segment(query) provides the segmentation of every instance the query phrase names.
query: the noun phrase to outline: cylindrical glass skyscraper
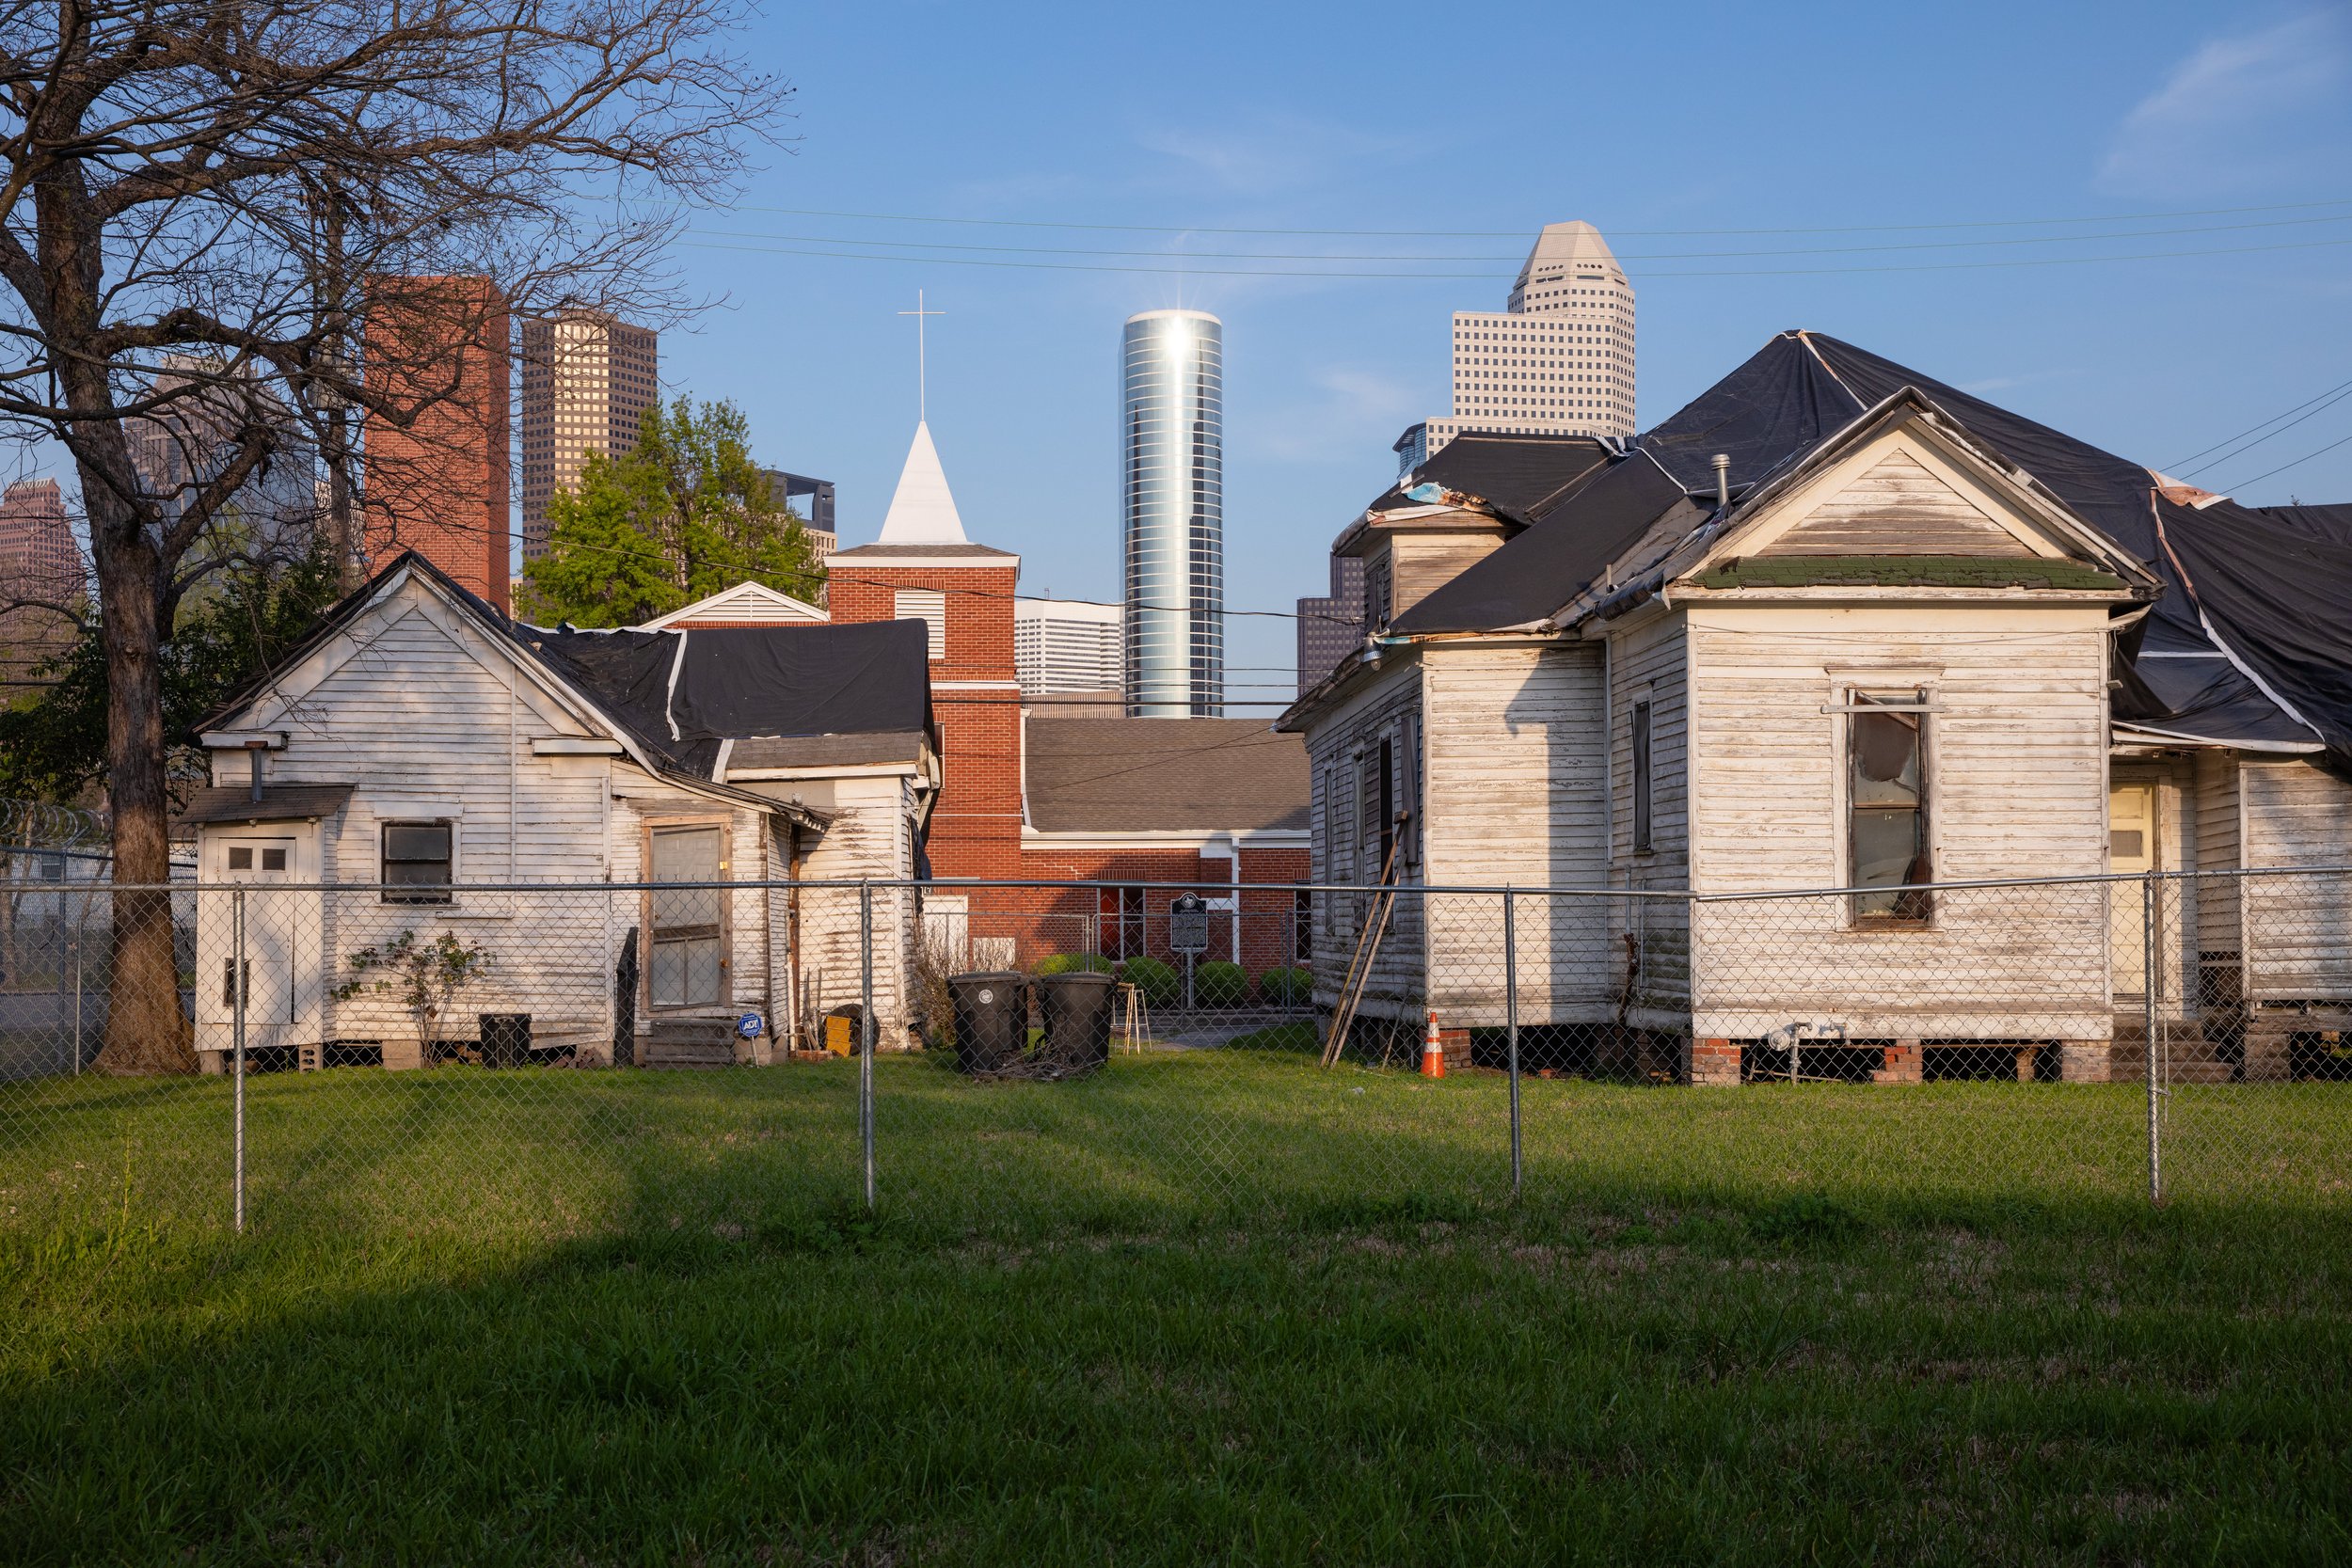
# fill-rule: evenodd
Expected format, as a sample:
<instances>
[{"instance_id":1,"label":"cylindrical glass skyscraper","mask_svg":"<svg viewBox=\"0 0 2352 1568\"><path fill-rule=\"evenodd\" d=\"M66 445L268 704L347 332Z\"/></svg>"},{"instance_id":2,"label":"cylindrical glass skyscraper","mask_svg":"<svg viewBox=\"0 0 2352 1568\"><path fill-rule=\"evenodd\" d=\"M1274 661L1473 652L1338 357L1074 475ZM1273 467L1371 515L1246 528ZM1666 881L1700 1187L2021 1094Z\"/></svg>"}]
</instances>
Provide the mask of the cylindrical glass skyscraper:
<instances>
[{"instance_id":1,"label":"cylindrical glass skyscraper","mask_svg":"<svg viewBox=\"0 0 2352 1568\"><path fill-rule=\"evenodd\" d=\"M1201 311L1168 309L1138 313L1125 322L1122 350L1122 497L1123 500L1125 704L1131 717L1222 717L1223 699L1221 322Z\"/></svg>"}]
</instances>

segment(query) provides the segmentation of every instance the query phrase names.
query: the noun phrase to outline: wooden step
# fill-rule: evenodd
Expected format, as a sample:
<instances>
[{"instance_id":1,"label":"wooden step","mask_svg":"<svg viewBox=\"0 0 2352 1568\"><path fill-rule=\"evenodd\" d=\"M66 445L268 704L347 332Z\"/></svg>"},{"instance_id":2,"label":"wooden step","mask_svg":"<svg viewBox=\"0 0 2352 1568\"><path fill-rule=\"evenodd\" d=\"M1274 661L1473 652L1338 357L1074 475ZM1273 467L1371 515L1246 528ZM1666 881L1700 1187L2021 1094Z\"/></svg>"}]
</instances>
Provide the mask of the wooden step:
<instances>
[{"instance_id":1,"label":"wooden step","mask_svg":"<svg viewBox=\"0 0 2352 1568\"><path fill-rule=\"evenodd\" d=\"M738 1061L733 1025L724 1020L656 1021L649 1037L640 1041L638 1053L641 1064L651 1069L705 1069L733 1067Z\"/></svg>"}]
</instances>

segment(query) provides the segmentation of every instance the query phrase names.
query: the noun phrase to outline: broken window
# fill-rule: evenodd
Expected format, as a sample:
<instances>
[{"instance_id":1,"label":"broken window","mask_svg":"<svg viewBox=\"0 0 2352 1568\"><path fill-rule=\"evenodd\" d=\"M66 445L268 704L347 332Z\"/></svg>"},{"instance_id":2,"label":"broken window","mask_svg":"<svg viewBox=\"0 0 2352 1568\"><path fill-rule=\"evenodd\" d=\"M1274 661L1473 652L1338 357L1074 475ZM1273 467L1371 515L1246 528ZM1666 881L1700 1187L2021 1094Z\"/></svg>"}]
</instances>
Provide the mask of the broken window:
<instances>
[{"instance_id":1,"label":"broken window","mask_svg":"<svg viewBox=\"0 0 2352 1568\"><path fill-rule=\"evenodd\" d=\"M453 829L448 821L427 822L388 822L383 825L381 863L385 903L451 903Z\"/></svg>"},{"instance_id":2,"label":"broken window","mask_svg":"<svg viewBox=\"0 0 2352 1568\"><path fill-rule=\"evenodd\" d=\"M1916 689L1897 693L1851 692L1848 705L1850 884L1866 891L1854 898L1856 917L1882 920L1925 921L1931 913L1931 895L1907 885L1931 881L1928 832L1929 789L1925 767L1925 693Z\"/></svg>"},{"instance_id":3,"label":"broken window","mask_svg":"<svg viewBox=\"0 0 2352 1568\"><path fill-rule=\"evenodd\" d=\"M1632 786L1632 847L1635 852L1649 852L1652 848L1652 705L1646 701L1633 703L1630 710Z\"/></svg>"}]
</instances>

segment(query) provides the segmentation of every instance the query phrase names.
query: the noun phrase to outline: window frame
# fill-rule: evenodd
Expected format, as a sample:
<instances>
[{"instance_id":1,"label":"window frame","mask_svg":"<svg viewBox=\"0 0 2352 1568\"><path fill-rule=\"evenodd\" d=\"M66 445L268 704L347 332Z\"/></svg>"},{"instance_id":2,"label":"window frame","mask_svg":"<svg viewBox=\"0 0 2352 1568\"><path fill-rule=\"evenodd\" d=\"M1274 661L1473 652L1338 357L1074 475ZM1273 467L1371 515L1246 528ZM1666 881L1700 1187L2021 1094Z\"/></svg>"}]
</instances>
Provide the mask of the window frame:
<instances>
[{"instance_id":1,"label":"window frame","mask_svg":"<svg viewBox=\"0 0 2352 1568\"><path fill-rule=\"evenodd\" d=\"M649 1021L657 1012L674 1015L703 1009L732 1009L735 1000L733 964L735 937L734 922L735 888L719 891L717 931L719 949L720 997L712 1003L656 1004L652 993L655 937L654 839L659 832L697 829L716 829L720 834L719 879L731 883L739 881L733 873L736 822L732 813L684 813L644 817L639 836L639 880L646 885L640 895L639 956L639 1017Z\"/></svg>"},{"instance_id":2,"label":"window frame","mask_svg":"<svg viewBox=\"0 0 2352 1568\"><path fill-rule=\"evenodd\" d=\"M1633 700L1629 708L1630 784L1631 850L1637 854L1654 853L1655 805L1654 701L1649 696Z\"/></svg>"},{"instance_id":3,"label":"window frame","mask_svg":"<svg viewBox=\"0 0 2352 1568\"><path fill-rule=\"evenodd\" d=\"M1860 814L1908 812L1915 816L1914 867L1924 866L1925 877L1904 874L1903 882L1933 882L1935 875L1935 727L1929 720L1939 710L1932 683L1892 675L1883 682L1867 682L1849 676L1838 683L1836 709L1840 715L1838 784L1842 879L1849 888L1863 889L1856 830ZM1915 748L1917 781L1915 804L1908 807L1860 806L1855 800L1860 717L1871 709L1915 715ZM1849 897L1849 923L1854 927L1886 930L1928 929L1934 925L1937 902L1931 891L1896 894L1889 908L1871 907L1875 894L1858 891Z\"/></svg>"},{"instance_id":4,"label":"window frame","mask_svg":"<svg viewBox=\"0 0 2352 1568\"><path fill-rule=\"evenodd\" d=\"M445 907L454 906L459 853L459 824L456 818L388 817L377 820L379 885L379 902L389 905ZM447 867L443 883L395 883L389 868L394 864L436 864L430 858L402 857L396 862L391 852L391 835L394 829L439 829L446 836L446 854L439 863ZM421 893L396 893L396 886L424 889Z\"/></svg>"}]
</instances>

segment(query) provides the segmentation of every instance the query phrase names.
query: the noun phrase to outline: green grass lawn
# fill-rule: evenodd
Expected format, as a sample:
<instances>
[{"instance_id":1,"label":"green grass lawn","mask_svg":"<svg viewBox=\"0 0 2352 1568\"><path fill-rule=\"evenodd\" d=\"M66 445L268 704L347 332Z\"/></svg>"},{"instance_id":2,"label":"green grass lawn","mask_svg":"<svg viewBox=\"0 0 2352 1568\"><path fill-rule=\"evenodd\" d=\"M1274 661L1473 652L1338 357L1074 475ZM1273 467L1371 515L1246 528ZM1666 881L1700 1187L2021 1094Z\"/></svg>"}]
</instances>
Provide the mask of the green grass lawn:
<instances>
[{"instance_id":1,"label":"green grass lawn","mask_svg":"<svg viewBox=\"0 0 2352 1568\"><path fill-rule=\"evenodd\" d=\"M975 1085L919 1056L878 1063L879 1215L861 1209L851 1064L703 1074L341 1070L248 1083L248 1234L227 1232L228 1087L221 1080L0 1085L0 1562L1110 1562L2304 1560L2351 1558L2352 1087L2321 1085L2184 1090L2166 1108L2169 1205L2146 1202L2146 1100L2131 1085L1648 1090L1558 1080L1526 1084L1526 1191L1512 1202L1502 1082L1322 1071L1292 1051L1126 1054L1082 1083Z\"/></svg>"}]
</instances>

